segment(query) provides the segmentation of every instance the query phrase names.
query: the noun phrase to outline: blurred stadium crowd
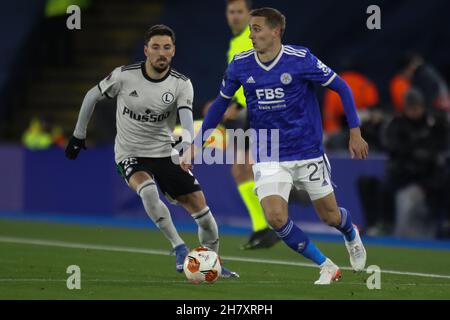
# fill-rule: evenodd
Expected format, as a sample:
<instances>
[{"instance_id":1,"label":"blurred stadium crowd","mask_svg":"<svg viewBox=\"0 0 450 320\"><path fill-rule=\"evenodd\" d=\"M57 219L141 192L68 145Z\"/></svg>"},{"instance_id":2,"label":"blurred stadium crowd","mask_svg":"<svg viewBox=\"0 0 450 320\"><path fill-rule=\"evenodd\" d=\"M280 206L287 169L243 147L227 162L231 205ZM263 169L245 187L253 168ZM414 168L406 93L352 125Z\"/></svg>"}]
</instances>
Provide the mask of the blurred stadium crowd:
<instances>
[{"instance_id":1,"label":"blurred stadium crowd","mask_svg":"<svg viewBox=\"0 0 450 320\"><path fill-rule=\"evenodd\" d=\"M379 0L383 18L381 31L368 31L365 27L367 1L351 1L342 9L333 1L322 0L316 3L254 0L254 7L275 6L286 13L289 28L286 41L307 46L326 63L330 65L351 86L362 125L362 134L369 144L371 153L388 156L385 178L362 176L357 182L368 225L365 232L372 235L387 234L410 236L420 235L450 237L450 203L447 188L450 182L450 94L448 85L450 78L450 50L443 47L449 30L440 26L445 17L440 18L450 7L444 0L426 4L421 1L399 1L394 4ZM0 66L3 77L0 81L0 137L3 142L21 142L30 149L45 149L54 145L63 147L73 128L84 93L118 65L128 64L142 59L142 35L148 26L161 22L168 23L177 33L177 56L174 61L178 69L192 78L196 92L196 119L202 118L201 110L208 98L214 97L226 64L225 51L231 36L224 18L225 1L188 1L158 1L48 0L40 0L31 5L26 1L4 4L6 12L19 8L20 16L14 21L4 19L2 29L17 28L17 40L4 42L2 52L9 53ZM325 135L324 141L328 153L347 151L348 132L340 99L335 92L319 89ZM96 110L89 138L91 144L112 143L114 135L114 106L114 102L108 101ZM67 5L78 4L82 10L82 30L70 31L66 29ZM333 31L328 27L337 24Z\"/></svg>"},{"instance_id":2,"label":"blurred stadium crowd","mask_svg":"<svg viewBox=\"0 0 450 320\"><path fill-rule=\"evenodd\" d=\"M352 89L362 124L362 132L369 145L372 152L384 153L388 155L385 179L361 176L359 182L360 197L365 208L368 227L367 233L374 235L388 233L399 235L425 234L432 235L436 233L436 226L433 221L443 221L449 210L449 203L446 194L446 187L450 181L450 156L449 141L450 97L447 83L441 74L420 55L414 52L408 52L399 58L397 73L393 75L389 83L389 101L383 101L379 98L378 87L368 76L360 72L357 67L346 68L339 73L348 83ZM323 107L324 129L326 134L325 143L328 151L347 149L348 135L345 124L345 117L340 100L336 93L329 90L324 94Z\"/></svg>"}]
</instances>

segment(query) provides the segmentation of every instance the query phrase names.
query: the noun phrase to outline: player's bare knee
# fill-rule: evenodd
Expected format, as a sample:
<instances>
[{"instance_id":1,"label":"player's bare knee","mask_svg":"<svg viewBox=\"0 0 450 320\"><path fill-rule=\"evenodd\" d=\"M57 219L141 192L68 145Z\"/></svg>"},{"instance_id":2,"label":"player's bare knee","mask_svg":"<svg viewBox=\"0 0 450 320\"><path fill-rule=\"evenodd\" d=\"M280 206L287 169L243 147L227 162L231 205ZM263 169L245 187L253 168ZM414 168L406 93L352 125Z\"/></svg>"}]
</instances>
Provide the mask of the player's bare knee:
<instances>
[{"instance_id":1,"label":"player's bare knee","mask_svg":"<svg viewBox=\"0 0 450 320\"><path fill-rule=\"evenodd\" d=\"M191 200L187 195L183 195L176 198L176 201L187 210L190 211L191 205Z\"/></svg>"},{"instance_id":2,"label":"player's bare knee","mask_svg":"<svg viewBox=\"0 0 450 320\"><path fill-rule=\"evenodd\" d=\"M287 220L287 215L283 213L283 212L282 208L273 207L271 208L265 208L265 212L267 220L267 221L272 228L278 229L282 227L286 224Z\"/></svg>"},{"instance_id":3,"label":"player's bare knee","mask_svg":"<svg viewBox=\"0 0 450 320\"><path fill-rule=\"evenodd\" d=\"M320 216L321 220L326 224L332 227L338 226L340 223L340 216L338 212L335 211L337 210L325 210L327 211L323 212L322 213Z\"/></svg>"},{"instance_id":4,"label":"player's bare knee","mask_svg":"<svg viewBox=\"0 0 450 320\"><path fill-rule=\"evenodd\" d=\"M284 216L284 215L278 214L280 215L276 215L268 217L267 220L270 226L275 229L279 229L284 226L287 222L287 217Z\"/></svg>"},{"instance_id":5,"label":"player's bare knee","mask_svg":"<svg viewBox=\"0 0 450 320\"><path fill-rule=\"evenodd\" d=\"M195 192L180 196L176 199L189 213L193 213L198 212L205 208L206 206L206 201L204 196L202 192L200 191L196 191L198 192Z\"/></svg>"},{"instance_id":6,"label":"player's bare knee","mask_svg":"<svg viewBox=\"0 0 450 320\"><path fill-rule=\"evenodd\" d=\"M131 189L135 191L139 194L138 189L139 188L145 183L148 181L153 181L153 180L149 174L145 172L141 171L137 171L139 172L136 172L129 178L128 185Z\"/></svg>"}]
</instances>

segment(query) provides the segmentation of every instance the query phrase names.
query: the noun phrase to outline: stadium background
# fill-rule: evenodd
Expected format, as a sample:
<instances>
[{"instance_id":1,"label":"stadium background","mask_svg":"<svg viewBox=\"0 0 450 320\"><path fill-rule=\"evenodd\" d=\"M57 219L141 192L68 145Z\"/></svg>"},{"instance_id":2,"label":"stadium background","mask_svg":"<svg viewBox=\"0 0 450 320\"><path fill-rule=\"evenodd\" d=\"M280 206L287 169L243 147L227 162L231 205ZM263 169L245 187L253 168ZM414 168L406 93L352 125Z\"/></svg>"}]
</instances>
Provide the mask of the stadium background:
<instances>
[{"instance_id":1,"label":"stadium background","mask_svg":"<svg viewBox=\"0 0 450 320\"><path fill-rule=\"evenodd\" d=\"M145 29L154 23L165 23L175 30L177 37L177 50L174 67L191 78L195 91L195 118L200 120L202 105L216 96L226 64L225 54L231 34L226 24L223 1L183 1L179 0L155 1L133 0L53 1L54 13L50 10L45 0L2 2L0 81L0 165L2 172L0 182L0 218L132 225L148 224L148 219L136 195L128 189L114 169L112 144L114 135L115 101L105 101L98 104L88 130L88 149L74 162L66 160L63 153L64 140L59 139L52 146L32 151L23 144L23 135L34 118L61 129L63 138L70 138L84 93L118 66L142 60L142 39ZM348 60L356 65L378 85L382 107L389 108L388 82L395 73L398 59L408 50L419 51L449 82L450 76L450 47L446 44L450 38L447 13L450 6L447 1L347 1L343 3L330 0L310 1L276 1L254 0L254 7L275 6L287 16L287 28L284 43L303 44L338 72ZM230 227L230 232L248 232L250 223L227 167L197 165L195 172L205 192L209 204L223 228ZM329 152L338 201L351 210L356 223L364 229L366 219L357 187L357 178L363 175L383 178L387 156L384 152L372 152L367 161L351 161L345 149ZM320 224L310 206L297 202L291 205L291 215L310 232L333 233L331 229ZM82 8L81 30L68 30L65 26L68 15L64 12L68 4L78 4ZM377 3L382 9L382 30L366 29L366 7ZM188 227L192 220L180 208L169 205L177 224ZM446 217L444 213L436 222L440 226L444 225ZM319 90L319 101L323 98L323 91Z\"/></svg>"}]
</instances>

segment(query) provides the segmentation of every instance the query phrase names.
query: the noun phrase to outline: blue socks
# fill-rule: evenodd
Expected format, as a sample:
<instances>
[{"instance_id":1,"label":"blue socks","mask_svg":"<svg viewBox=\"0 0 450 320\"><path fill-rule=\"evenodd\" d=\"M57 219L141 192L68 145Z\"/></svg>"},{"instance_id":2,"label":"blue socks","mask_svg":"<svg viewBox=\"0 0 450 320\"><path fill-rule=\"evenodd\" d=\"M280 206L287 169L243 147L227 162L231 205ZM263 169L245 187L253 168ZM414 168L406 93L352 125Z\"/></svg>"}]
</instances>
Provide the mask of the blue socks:
<instances>
[{"instance_id":1,"label":"blue socks","mask_svg":"<svg viewBox=\"0 0 450 320\"><path fill-rule=\"evenodd\" d=\"M353 241L356 235L356 232L353 225L351 216L349 212L344 208L340 207L341 217L341 224L335 228L341 232L344 236L347 241Z\"/></svg>"},{"instance_id":2,"label":"blue socks","mask_svg":"<svg viewBox=\"0 0 450 320\"><path fill-rule=\"evenodd\" d=\"M275 229L277 235L281 239L293 250L301 254L305 257L320 265L325 262L326 258L320 250L314 245L303 231L289 218L288 219L287 223L279 229ZM350 213L344 208L339 208L341 213L341 221L340 225L336 227L344 236L347 241L353 241L356 235L356 231L353 225Z\"/></svg>"},{"instance_id":3,"label":"blue socks","mask_svg":"<svg viewBox=\"0 0 450 320\"><path fill-rule=\"evenodd\" d=\"M304 232L297 226L293 222L289 217L287 222L284 226L279 229L275 229L276 232L279 238L283 240L290 248L319 265L323 264L325 262L326 258L321 252L310 240Z\"/></svg>"}]
</instances>

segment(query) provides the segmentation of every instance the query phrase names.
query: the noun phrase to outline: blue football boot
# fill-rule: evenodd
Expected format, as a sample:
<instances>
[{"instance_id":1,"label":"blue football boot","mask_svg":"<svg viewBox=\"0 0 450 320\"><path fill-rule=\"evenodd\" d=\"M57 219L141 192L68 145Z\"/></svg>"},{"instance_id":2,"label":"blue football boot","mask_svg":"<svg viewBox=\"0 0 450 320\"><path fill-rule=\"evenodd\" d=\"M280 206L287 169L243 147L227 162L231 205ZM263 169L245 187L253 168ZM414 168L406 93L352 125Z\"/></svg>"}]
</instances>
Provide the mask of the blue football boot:
<instances>
[{"instance_id":1,"label":"blue football boot","mask_svg":"<svg viewBox=\"0 0 450 320\"><path fill-rule=\"evenodd\" d=\"M183 267L184 261L189 252L189 251L186 245L185 244L181 244L173 248L172 252L174 252L176 256L176 271L180 273L183 272Z\"/></svg>"},{"instance_id":2,"label":"blue football boot","mask_svg":"<svg viewBox=\"0 0 450 320\"><path fill-rule=\"evenodd\" d=\"M240 277L238 273L230 270L222 266L222 271L220 277L223 278L238 278Z\"/></svg>"}]
</instances>

